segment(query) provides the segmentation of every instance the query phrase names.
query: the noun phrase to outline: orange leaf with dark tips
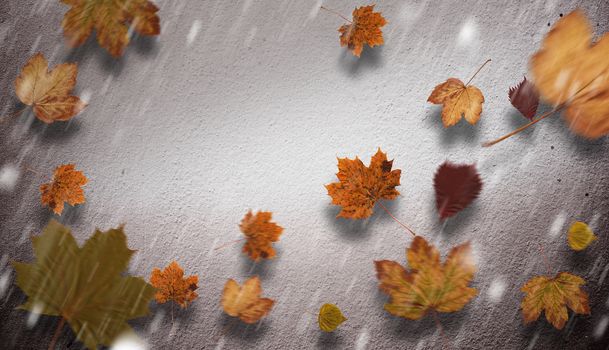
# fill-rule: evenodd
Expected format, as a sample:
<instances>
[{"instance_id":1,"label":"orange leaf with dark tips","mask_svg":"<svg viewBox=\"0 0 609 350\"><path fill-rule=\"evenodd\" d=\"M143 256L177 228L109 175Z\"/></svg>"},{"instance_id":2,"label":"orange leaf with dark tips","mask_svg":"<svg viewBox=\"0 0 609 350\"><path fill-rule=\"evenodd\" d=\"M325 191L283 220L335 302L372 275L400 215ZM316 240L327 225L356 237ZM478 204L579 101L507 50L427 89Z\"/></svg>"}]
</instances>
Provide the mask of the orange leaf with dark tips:
<instances>
[{"instance_id":1,"label":"orange leaf with dark tips","mask_svg":"<svg viewBox=\"0 0 609 350\"><path fill-rule=\"evenodd\" d=\"M525 117L530 120L533 120L539 104L539 95L533 83L525 78L516 86L509 88L509 99L513 106Z\"/></svg>"},{"instance_id":2,"label":"orange leaf with dark tips","mask_svg":"<svg viewBox=\"0 0 609 350\"><path fill-rule=\"evenodd\" d=\"M162 270L156 268L152 271L150 279L150 284L157 289L155 296L157 303L165 303L169 301L173 301L178 304L183 308L186 308L188 304L199 296L195 291L198 287L198 275L192 275L184 278L184 271L177 262L174 261Z\"/></svg>"},{"instance_id":3,"label":"orange leaf with dark tips","mask_svg":"<svg viewBox=\"0 0 609 350\"><path fill-rule=\"evenodd\" d=\"M283 232L283 228L272 221L272 213L260 211L254 215L250 210L241 221L240 228L243 233L246 237L247 241L243 247L243 252L247 253L252 260L257 261L261 258L270 259L274 257L276 253L271 243L278 241L280 236Z\"/></svg>"},{"instance_id":4,"label":"orange leaf with dark tips","mask_svg":"<svg viewBox=\"0 0 609 350\"><path fill-rule=\"evenodd\" d=\"M56 214L61 215L65 202L73 206L77 204L81 204L85 202L84 190L81 187L89 181L81 171L75 170L74 164L67 164L56 167L51 183L40 185L41 197L41 201L43 205L48 205Z\"/></svg>"},{"instance_id":5,"label":"orange leaf with dark tips","mask_svg":"<svg viewBox=\"0 0 609 350\"><path fill-rule=\"evenodd\" d=\"M436 194L436 206L441 219L444 219L453 216L473 202L478 196L482 187L482 182L474 164L470 165L456 165L447 161L440 166L435 175L434 182L434 186Z\"/></svg>"}]
</instances>

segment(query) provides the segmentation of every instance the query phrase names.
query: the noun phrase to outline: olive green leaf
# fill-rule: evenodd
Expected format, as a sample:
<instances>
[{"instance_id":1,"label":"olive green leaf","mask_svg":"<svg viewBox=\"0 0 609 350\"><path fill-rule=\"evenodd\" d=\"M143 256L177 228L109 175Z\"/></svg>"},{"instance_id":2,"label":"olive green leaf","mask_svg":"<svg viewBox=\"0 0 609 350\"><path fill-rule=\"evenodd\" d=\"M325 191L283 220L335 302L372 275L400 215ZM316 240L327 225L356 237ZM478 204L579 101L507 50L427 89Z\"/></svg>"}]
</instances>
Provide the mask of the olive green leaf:
<instances>
[{"instance_id":1,"label":"olive green leaf","mask_svg":"<svg viewBox=\"0 0 609 350\"><path fill-rule=\"evenodd\" d=\"M586 223L578 221L571 225L568 232L568 243L571 248L576 251L580 251L584 249L594 241L597 237Z\"/></svg>"},{"instance_id":2,"label":"olive green leaf","mask_svg":"<svg viewBox=\"0 0 609 350\"><path fill-rule=\"evenodd\" d=\"M328 332L332 332L342 323L348 319L344 317L341 311L336 305L327 303L320 308L318 316L318 320L319 328L323 331Z\"/></svg>"},{"instance_id":3,"label":"olive green leaf","mask_svg":"<svg viewBox=\"0 0 609 350\"><path fill-rule=\"evenodd\" d=\"M148 304L154 295L155 289L141 278L121 275L126 269L134 251L127 247L125 234L122 227L104 232L98 230L87 240L82 248L78 246L69 229L52 219L41 235L31 238L36 261L30 264L18 262L12 263L17 273L17 284L28 297L27 302L18 308L38 312L45 315L60 316L68 322L79 340L90 349L96 349L98 344L109 346L119 336L133 331L126 321L149 314Z\"/></svg>"}]
</instances>

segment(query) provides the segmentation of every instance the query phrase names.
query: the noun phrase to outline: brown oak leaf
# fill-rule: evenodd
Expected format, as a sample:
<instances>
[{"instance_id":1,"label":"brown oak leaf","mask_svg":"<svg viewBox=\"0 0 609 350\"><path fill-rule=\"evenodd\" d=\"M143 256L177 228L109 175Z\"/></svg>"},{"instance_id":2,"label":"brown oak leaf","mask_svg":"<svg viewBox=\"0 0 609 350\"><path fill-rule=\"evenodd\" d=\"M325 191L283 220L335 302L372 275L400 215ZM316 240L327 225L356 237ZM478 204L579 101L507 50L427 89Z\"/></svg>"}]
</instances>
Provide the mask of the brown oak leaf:
<instances>
[{"instance_id":1,"label":"brown oak leaf","mask_svg":"<svg viewBox=\"0 0 609 350\"><path fill-rule=\"evenodd\" d=\"M70 119L84 109L86 104L77 97L70 94L75 86L78 69L76 63L66 63L55 66L53 70L48 71L48 62L41 53L37 53L29 59L22 69L20 74L15 81L15 88L16 94L22 103L33 107L33 111L37 118L45 123L51 123L55 121L65 121Z\"/></svg>"},{"instance_id":2,"label":"brown oak leaf","mask_svg":"<svg viewBox=\"0 0 609 350\"><path fill-rule=\"evenodd\" d=\"M374 12L374 5L358 7L352 13L353 19L351 23L341 26L338 30L340 33L340 42L341 46L346 46L355 56L360 57L362 51L365 43L370 47L382 45L384 41L381 28L388 23L379 12Z\"/></svg>"},{"instance_id":3,"label":"brown oak leaf","mask_svg":"<svg viewBox=\"0 0 609 350\"><path fill-rule=\"evenodd\" d=\"M528 80L524 77L522 81L516 86L510 88L508 93L511 104L525 117L530 120L533 120L539 104L539 94L533 83Z\"/></svg>"},{"instance_id":4,"label":"brown oak leaf","mask_svg":"<svg viewBox=\"0 0 609 350\"><path fill-rule=\"evenodd\" d=\"M456 165L446 161L438 169L434 178L434 186L436 194L436 206L441 219L445 219L454 215L469 205L473 200L477 198L482 188L482 182L474 164L470 165Z\"/></svg>"},{"instance_id":5,"label":"brown oak leaf","mask_svg":"<svg viewBox=\"0 0 609 350\"><path fill-rule=\"evenodd\" d=\"M192 275L185 278L183 270L175 260L161 271L161 270L157 268L153 269L150 279L150 284L157 289L155 296L157 303L165 303L169 301L173 301L178 304L183 308L187 307L189 302L191 302L199 296L195 291L198 287L198 275Z\"/></svg>"},{"instance_id":6,"label":"brown oak leaf","mask_svg":"<svg viewBox=\"0 0 609 350\"><path fill-rule=\"evenodd\" d=\"M436 86L428 98L428 102L435 104L443 104L441 117L444 127L449 127L457 124L464 116L466 121L473 125L477 123L480 118L482 110L482 105L485 101L482 93L477 87L470 85L466 85L460 80L456 78L449 78L447 81Z\"/></svg>"},{"instance_id":7,"label":"brown oak leaf","mask_svg":"<svg viewBox=\"0 0 609 350\"><path fill-rule=\"evenodd\" d=\"M226 283L223 292L221 302L223 308L226 313L231 316L240 318L244 322L251 324L256 322L268 313L271 309L274 303L273 299L265 298L259 298L262 291L259 278L256 276L245 281L242 287L234 279L229 279Z\"/></svg>"},{"instance_id":8,"label":"brown oak leaf","mask_svg":"<svg viewBox=\"0 0 609 350\"><path fill-rule=\"evenodd\" d=\"M84 203L85 199L84 192L82 188L88 181L84 174L81 171L75 170L75 164L66 164L56 168L51 182L40 186L41 198L42 205L48 205L56 214L61 215L64 207L64 201L73 206Z\"/></svg>"},{"instance_id":9,"label":"brown oak leaf","mask_svg":"<svg viewBox=\"0 0 609 350\"><path fill-rule=\"evenodd\" d=\"M576 313L581 314L590 314L587 293L582 290L580 286L585 284L585 280L578 276L565 272L560 272L553 278L545 276L539 276L531 278L521 289L522 292L526 293L521 304L522 311L525 323L529 323L538 319L543 310L547 319L556 329L562 329L568 319L568 307Z\"/></svg>"},{"instance_id":10,"label":"brown oak leaf","mask_svg":"<svg viewBox=\"0 0 609 350\"><path fill-rule=\"evenodd\" d=\"M406 254L409 266L411 270L407 270L397 262L387 260L375 261L377 276L380 283L379 288L391 297L390 301L384 305L385 310L394 315L414 320L422 318L429 312L454 312L462 309L471 299L477 295L477 290L468 286L473 278L476 268L473 262L470 245L466 243L453 248L443 264L440 261L439 251L420 236L416 236Z\"/></svg>"},{"instance_id":11,"label":"brown oak leaf","mask_svg":"<svg viewBox=\"0 0 609 350\"><path fill-rule=\"evenodd\" d=\"M240 228L243 233L246 237L247 241L243 247L243 252L247 253L250 258L257 262L261 258L268 259L273 258L276 254L271 242L277 242L284 229L272 221L272 212L267 212L259 211L254 215L250 210L241 221Z\"/></svg>"},{"instance_id":12,"label":"brown oak leaf","mask_svg":"<svg viewBox=\"0 0 609 350\"><path fill-rule=\"evenodd\" d=\"M332 199L332 204L341 206L342 208L337 217L341 217L353 219L359 219L368 217L373 214L373 209L378 200L384 199L391 200L395 199L400 193L394 188L400 185L400 181L401 169L391 170L393 161L388 161L385 153L379 148L377 152L372 158L369 166L367 168L357 156L354 160L346 158L338 158L338 168L339 172L335 175L339 178L339 182L329 184L325 186Z\"/></svg>"},{"instance_id":13,"label":"brown oak leaf","mask_svg":"<svg viewBox=\"0 0 609 350\"><path fill-rule=\"evenodd\" d=\"M130 28L142 35L160 35L160 20L156 13L159 9L153 2L145 0L62 0L60 1L72 7L65 15L62 22L64 34L70 46L75 47L82 45L90 35L94 28L97 33L97 40L100 46L106 49L114 57L121 56L130 39Z\"/></svg>"}]
</instances>

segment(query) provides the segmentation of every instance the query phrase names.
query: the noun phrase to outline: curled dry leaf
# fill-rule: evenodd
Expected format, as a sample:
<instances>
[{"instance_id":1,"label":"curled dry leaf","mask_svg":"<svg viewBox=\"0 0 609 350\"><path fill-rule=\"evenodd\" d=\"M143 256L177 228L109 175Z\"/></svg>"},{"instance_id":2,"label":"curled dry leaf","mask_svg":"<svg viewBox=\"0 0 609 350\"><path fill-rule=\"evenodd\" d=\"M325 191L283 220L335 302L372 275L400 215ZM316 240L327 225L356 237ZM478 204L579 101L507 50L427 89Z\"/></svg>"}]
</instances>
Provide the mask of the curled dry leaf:
<instances>
[{"instance_id":1,"label":"curled dry leaf","mask_svg":"<svg viewBox=\"0 0 609 350\"><path fill-rule=\"evenodd\" d=\"M584 13L580 10L576 10L560 19L544 39L541 49L531 58L530 69L534 82L543 99L550 104L566 109L564 115L570 127L575 133L588 138L597 138L609 133L609 59L609 34L605 33L596 44L592 43L592 28Z\"/></svg>"},{"instance_id":2,"label":"curled dry leaf","mask_svg":"<svg viewBox=\"0 0 609 350\"><path fill-rule=\"evenodd\" d=\"M442 104L442 122L445 127L450 127L458 123L464 116L466 121L473 125L477 123L480 118L482 110L482 105L485 101L482 93L477 87L470 85L465 85L461 80L454 78L450 78L443 83L436 86L428 98L428 102L435 104Z\"/></svg>"},{"instance_id":3,"label":"curled dry leaf","mask_svg":"<svg viewBox=\"0 0 609 350\"><path fill-rule=\"evenodd\" d=\"M576 251L581 251L588 247L591 243L597 239L597 237L586 223L577 221L570 226L568 233L568 243L571 248Z\"/></svg>"},{"instance_id":4,"label":"curled dry leaf","mask_svg":"<svg viewBox=\"0 0 609 350\"><path fill-rule=\"evenodd\" d=\"M36 261L30 264L17 262L12 262L17 274L16 283L28 297L27 302L18 308L45 315L59 316L69 323L77 339L85 344L91 350L97 349L97 345L111 346L114 340L121 335L132 330L127 321L149 314L148 304L152 300L155 289L141 278L124 275L134 251L129 249L126 243L127 239L122 227L104 232L97 230L80 248L68 228L52 220L43 231L42 235L33 237L32 242Z\"/></svg>"},{"instance_id":5,"label":"curled dry leaf","mask_svg":"<svg viewBox=\"0 0 609 350\"><path fill-rule=\"evenodd\" d=\"M274 304L274 300L267 298L259 298L262 291L259 278L256 276L249 279L241 286L233 279L229 279L225 285L222 296L221 304L225 312L231 316L240 318L243 322L251 324L256 322L268 313Z\"/></svg>"},{"instance_id":6,"label":"curled dry leaf","mask_svg":"<svg viewBox=\"0 0 609 350\"><path fill-rule=\"evenodd\" d=\"M539 104L539 95L533 83L532 83L524 77L522 81L516 86L510 88L508 93L511 104L525 117L530 120L533 120Z\"/></svg>"},{"instance_id":7,"label":"curled dry leaf","mask_svg":"<svg viewBox=\"0 0 609 350\"><path fill-rule=\"evenodd\" d=\"M150 279L151 285L157 289L155 296L157 303L165 303L169 301L173 301L178 304L183 308L187 307L189 302L191 302L199 296L195 291L198 287L198 276L194 275L184 278L184 272L177 262L174 261L163 270L156 268L152 271Z\"/></svg>"},{"instance_id":8,"label":"curled dry leaf","mask_svg":"<svg viewBox=\"0 0 609 350\"><path fill-rule=\"evenodd\" d=\"M474 164L468 165L456 165L447 161L440 166L437 171L434 178L434 186L436 194L436 207L441 219L444 219L453 216L473 202L478 196L482 188L482 182Z\"/></svg>"},{"instance_id":9,"label":"curled dry leaf","mask_svg":"<svg viewBox=\"0 0 609 350\"><path fill-rule=\"evenodd\" d=\"M318 322L319 328L323 331L328 332L332 332L342 323L348 319L344 317L341 311L336 305L327 303L320 308L318 316Z\"/></svg>"},{"instance_id":10,"label":"curled dry leaf","mask_svg":"<svg viewBox=\"0 0 609 350\"><path fill-rule=\"evenodd\" d=\"M121 56L130 39L130 28L142 35L160 35L160 20L156 13L159 9L153 2L146 0L131 0L127 1L107 0L60 0L65 4L71 6L70 10L65 14L62 23L64 34L70 46L75 47L82 45L90 35L94 28L97 33L97 40L100 46L106 49L114 57Z\"/></svg>"},{"instance_id":11,"label":"curled dry leaf","mask_svg":"<svg viewBox=\"0 0 609 350\"><path fill-rule=\"evenodd\" d=\"M243 247L243 252L247 253L252 260L257 261L261 258L270 259L274 257L276 253L271 243L278 241L284 229L272 221L272 213L259 211L255 216L250 210L241 221L240 228L247 240Z\"/></svg>"},{"instance_id":12,"label":"curled dry leaf","mask_svg":"<svg viewBox=\"0 0 609 350\"><path fill-rule=\"evenodd\" d=\"M328 195L332 197L332 204L341 206L342 208L337 217L341 217L353 219L359 219L368 217L372 215L374 206L378 200L385 199L392 200L396 198L399 194L395 187L400 185L400 181L401 169L392 170L392 165L393 161L388 161L385 153L379 148L377 152L372 158L369 166L367 168L357 156L354 160L346 158L338 158L338 171L337 175L339 182L326 185Z\"/></svg>"},{"instance_id":13,"label":"curled dry leaf","mask_svg":"<svg viewBox=\"0 0 609 350\"><path fill-rule=\"evenodd\" d=\"M85 199L84 192L82 188L88 181L84 174L80 171L76 170L74 164L66 164L56 168L51 182L40 186L41 198L42 205L48 205L56 214L61 215L64 208L64 201L73 206L84 203Z\"/></svg>"},{"instance_id":14,"label":"curled dry leaf","mask_svg":"<svg viewBox=\"0 0 609 350\"><path fill-rule=\"evenodd\" d=\"M381 28L388 23L379 12L374 12L374 5L358 7L353 12L353 19L351 23L341 26L338 30L340 33L340 42L341 46L346 46L355 56L360 57L362 51L365 43L370 47L382 45L384 41Z\"/></svg>"},{"instance_id":15,"label":"curled dry leaf","mask_svg":"<svg viewBox=\"0 0 609 350\"><path fill-rule=\"evenodd\" d=\"M529 323L538 319L542 311L544 311L546 318L555 328L559 329L563 328L568 318L568 307L577 314L590 314L590 309L588 303L588 295L582 290L580 286L585 284L585 280L578 276L565 272L560 272L553 278L545 276L532 277L521 289L525 294L521 304L522 311L525 323Z\"/></svg>"},{"instance_id":16,"label":"curled dry leaf","mask_svg":"<svg viewBox=\"0 0 609 350\"><path fill-rule=\"evenodd\" d=\"M87 105L77 97L70 94L75 86L78 69L76 64L72 63L66 63L55 66L53 70L48 71L48 62L41 53L37 53L29 59L22 69L20 74L15 81L15 88L16 94L23 104L33 107L33 111L37 118L45 123L51 123L55 121L65 121L70 119L81 111Z\"/></svg>"},{"instance_id":17,"label":"curled dry leaf","mask_svg":"<svg viewBox=\"0 0 609 350\"><path fill-rule=\"evenodd\" d=\"M438 250L427 242L423 237L416 236L407 252L407 259L411 270L407 270L395 261L384 260L375 262L378 279L380 283L379 288L390 296L390 301L384 305L385 310L394 315L414 320L424 317L428 312L433 311L446 313L461 310L471 299L477 295L477 290L468 286L473 278L476 268L473 262L470 245L466 243L455 247L451 250L443 265L440 261L440 256Z\"/></svg>"}]
</instances>

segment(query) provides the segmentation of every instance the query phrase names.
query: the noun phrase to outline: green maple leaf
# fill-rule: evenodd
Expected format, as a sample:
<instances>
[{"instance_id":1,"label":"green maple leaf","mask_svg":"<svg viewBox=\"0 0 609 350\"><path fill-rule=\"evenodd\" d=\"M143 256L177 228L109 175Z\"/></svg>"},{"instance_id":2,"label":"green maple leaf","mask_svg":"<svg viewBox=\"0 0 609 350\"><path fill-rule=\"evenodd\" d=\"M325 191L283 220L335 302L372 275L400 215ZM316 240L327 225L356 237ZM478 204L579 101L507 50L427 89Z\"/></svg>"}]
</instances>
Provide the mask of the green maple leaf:
<instances>
[{"instance_id":1,"label":"green maple leaf","mask_svg":"<svg viewBox=\"0 0 609 350\"><path fill-rule=\"evenodd\" d=\"M18 308L52 316L60 316L68 322L79 340L90 349L96 349L98 344L109 346L119 336L133 331L126 321L149 314L148 304L153 297L155 289L141 278L120 275L126 269L134 251L128 248L122 227L104 232L97 230L85 243L82 248L78 246L69 229L52 219L41 235L32 238L33 247L36 261L30 264L16 262L12 263L17 273L17 284L28 297L27 302Z\"/></svg>"}]
</instances>

